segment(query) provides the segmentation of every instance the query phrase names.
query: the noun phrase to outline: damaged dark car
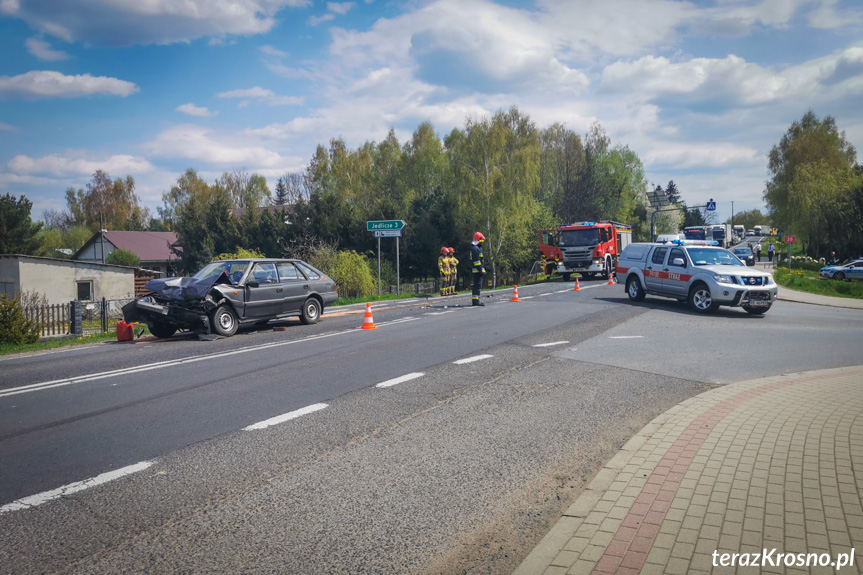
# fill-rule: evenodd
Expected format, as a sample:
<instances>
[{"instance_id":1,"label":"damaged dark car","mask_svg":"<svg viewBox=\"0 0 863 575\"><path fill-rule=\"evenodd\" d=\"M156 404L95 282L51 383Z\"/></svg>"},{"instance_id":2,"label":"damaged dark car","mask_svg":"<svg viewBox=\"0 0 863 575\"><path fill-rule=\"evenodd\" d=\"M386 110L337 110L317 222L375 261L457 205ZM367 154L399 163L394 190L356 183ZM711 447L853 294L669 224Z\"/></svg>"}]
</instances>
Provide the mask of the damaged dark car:
<instances>
[{"instance_id":1,"label":"damaged dark car","mask_svg":"<svg viewBox=\"0 0 863 575\"><path fill-rule=\"evenodd\" d=\"M272 320L298 316L303 324L314 324L319 320L324 308L338 299L336 282L306 262L294 259L265 259L219 260L211 263L192 276L150 280L145 286L149 293L128 304L122 308L125 321L146 323L151 333L159 338L166 338L181 330L202 334L234 335L241 325L252 324L264 325Z\"/></svg>"}]
</instances>

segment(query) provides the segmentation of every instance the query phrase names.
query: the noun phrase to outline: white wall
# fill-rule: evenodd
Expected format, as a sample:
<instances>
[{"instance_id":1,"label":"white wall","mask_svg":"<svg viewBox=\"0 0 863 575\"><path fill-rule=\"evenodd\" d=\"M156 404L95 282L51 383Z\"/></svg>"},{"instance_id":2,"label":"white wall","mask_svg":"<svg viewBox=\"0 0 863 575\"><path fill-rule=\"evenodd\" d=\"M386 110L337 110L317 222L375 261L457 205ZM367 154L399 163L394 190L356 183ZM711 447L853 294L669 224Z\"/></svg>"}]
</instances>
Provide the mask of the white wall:
<instances>
[{"instance_id":1,"label":"white wall","mask_svg":"<svg viewBox=\"0 0 863 575\"><path fill-rule=\"evenodd\" d=\"M0 277L6 277L5 270L11 262L17 269L19 291L34 291L44 295L50 304L67 303L77 298L77 281L92 281L92 300L111 299L134 299L134 269L121 266L104 265L95 263L70 260L63 260L22 256L17 256L17 266L9 256L0 258Z\"/></svg>"}]
</instances>

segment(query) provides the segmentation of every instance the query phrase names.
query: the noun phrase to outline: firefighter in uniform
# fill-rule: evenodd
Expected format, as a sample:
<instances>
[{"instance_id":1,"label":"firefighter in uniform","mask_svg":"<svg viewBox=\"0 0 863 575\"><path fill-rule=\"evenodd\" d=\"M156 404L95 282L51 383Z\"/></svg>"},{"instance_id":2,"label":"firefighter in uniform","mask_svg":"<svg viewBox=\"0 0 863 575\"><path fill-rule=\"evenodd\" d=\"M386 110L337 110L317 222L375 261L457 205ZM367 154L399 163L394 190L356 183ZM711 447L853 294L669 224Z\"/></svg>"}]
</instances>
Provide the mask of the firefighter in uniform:
<instances>
[{"instance_id":1,"label":"firefighter in uniform","mask_svg":"<svg viewBox=\"0 0 863 575\"><path fill-rule=\"evenodd\" d=\"M446 295L446 286L448 281L449 275L448 249L445 247L441 247L441 253L438 259L438 263L440 276L439 284L440 290L440 295L442 296Z\"/></svg>"},{"instance_id":2,"label":"firefighter in uniform","mask_svg":"<svg viewBox=\"0 0 863 575\"><path fill-rule=\"evenodd\" d=\"M472 306L485 306L480 300L480 292L485 271L483 254L481 245L485 238L480 232L476 232L473 237L472 246L470 250L473 283L472 294Z\"/></svg>"},{"instance_id":3,"label":"firefighter in uniform","mask_svg":"<svg viewBox=\"0 0 863 575\"><path fill-rule=\"evenodd\" d=\"M453 248L449 246L448 250L450 265L449 295L454 295L456 291L457 286L457 282L458 272L457 267L460 261L455 257Z\"/></svg>"}]
</instances>

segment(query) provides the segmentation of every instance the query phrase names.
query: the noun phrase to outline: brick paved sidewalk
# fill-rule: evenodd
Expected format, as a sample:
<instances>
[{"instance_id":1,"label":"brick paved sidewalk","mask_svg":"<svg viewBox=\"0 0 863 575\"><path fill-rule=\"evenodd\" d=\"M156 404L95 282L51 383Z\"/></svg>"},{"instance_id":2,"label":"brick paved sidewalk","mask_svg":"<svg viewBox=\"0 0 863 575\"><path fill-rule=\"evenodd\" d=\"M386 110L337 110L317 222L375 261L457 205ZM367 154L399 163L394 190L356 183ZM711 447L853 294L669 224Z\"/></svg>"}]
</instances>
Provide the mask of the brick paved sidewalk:
<instances>
[{"instance_id":1,"label":"brick paved sidewalk","mask_svg":"<svg viewBox=\"0 0 863 575\"><path fill-rule=\"evenodd\" d=\"M652 421L610 460L544 539L516 570L515 575L601 574L796 573L859 573L863 554L863 366L764 378L721 387L687 400ZM800 557L777 557L781 554L809 554L803 561L829 563L818 567L786 566L786 560L798 563ZM754 568L755 553L777 549ZM850 564L839 569L828 564L838 560Z\"/></svg>"}]
</instances>

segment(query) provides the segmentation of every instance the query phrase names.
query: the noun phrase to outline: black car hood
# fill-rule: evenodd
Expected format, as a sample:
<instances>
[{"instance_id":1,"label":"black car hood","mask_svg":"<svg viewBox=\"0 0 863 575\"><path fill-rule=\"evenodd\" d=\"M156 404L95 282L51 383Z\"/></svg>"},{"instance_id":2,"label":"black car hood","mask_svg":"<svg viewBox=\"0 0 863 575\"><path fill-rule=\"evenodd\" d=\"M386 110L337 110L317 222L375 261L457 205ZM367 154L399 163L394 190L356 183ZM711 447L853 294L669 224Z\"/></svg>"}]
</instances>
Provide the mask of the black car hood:
<instances>
[{"instance_id":1,"label":"black car hood","mask_svg":"<svg viewBox=\"0 0 863 575\"><path fill-rule=\"evenodd\" d=\"M226 273L202 279L197 279L193 277L177 277L151 280L146 284L145 288L165 298L184 301L190 301L204 298L209 290L215 285L220 284L230 284L231 282Z\"/></svg>"}]
</instances>

